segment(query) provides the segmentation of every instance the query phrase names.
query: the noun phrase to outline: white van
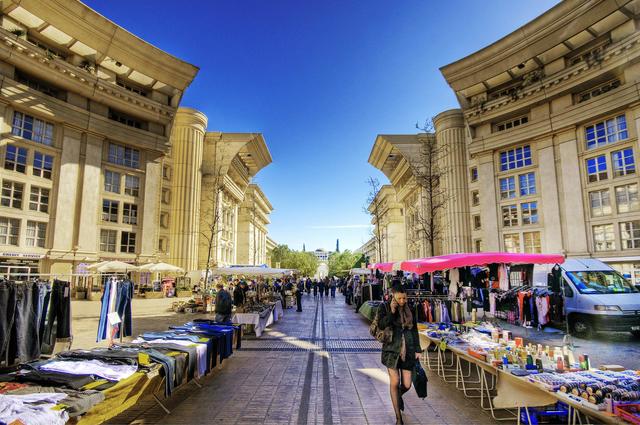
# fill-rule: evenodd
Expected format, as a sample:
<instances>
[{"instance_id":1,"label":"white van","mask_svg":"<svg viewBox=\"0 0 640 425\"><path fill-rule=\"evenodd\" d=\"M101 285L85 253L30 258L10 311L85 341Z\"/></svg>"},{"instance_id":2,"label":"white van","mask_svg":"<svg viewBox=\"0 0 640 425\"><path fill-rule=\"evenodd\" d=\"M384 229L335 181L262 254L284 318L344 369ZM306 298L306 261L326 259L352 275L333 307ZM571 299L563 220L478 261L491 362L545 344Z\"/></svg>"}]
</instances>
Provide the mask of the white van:
<instances>
[{"instance_id":1,"label":"white van","mask_svg":"<svg viewBox=\"0 0 640 425\"><path fill-rule=\"evenodd\" d=\"M551 273L554 266L548 265L535 266L533 279L535 286L549 286L555 292L564 292L564 314L572 332L577 335L587 337L594 331L601 331L630 332L636 336L640 336L640 293L632 283L625 279L616 271L601 261L594 259L567 259L555 273Z\"/></svg>"}]
</instances>

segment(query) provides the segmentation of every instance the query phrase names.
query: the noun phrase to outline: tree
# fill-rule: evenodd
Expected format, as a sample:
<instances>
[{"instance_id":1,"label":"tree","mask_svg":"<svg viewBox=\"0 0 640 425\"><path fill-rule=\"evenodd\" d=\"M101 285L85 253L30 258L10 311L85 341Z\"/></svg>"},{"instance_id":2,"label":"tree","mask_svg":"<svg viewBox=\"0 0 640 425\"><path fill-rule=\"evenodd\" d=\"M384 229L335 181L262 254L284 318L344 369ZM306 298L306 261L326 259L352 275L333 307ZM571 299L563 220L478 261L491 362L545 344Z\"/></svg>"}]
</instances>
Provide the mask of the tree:
<instances>
[{"instance_id":1,"label":"tree","mask_svg":"<svg viewBox=\"0 0 640 425\"><path fill-rule=\"evenodd\" d=\"M434 131L434 126L431 120L427 120L421 128L417 123L415 127L423 132L418 137L421 143L419 155L409 162L416 182L419 200L415 213L414 225L423 241L427 256L434 256L436 243L443 239L442 215L449 200L449 196L444 184L447 171L445 158L450 154L447 145L438 143Z\"/></svg>"},{"instance_id":2,"label":"tree","mask_svg":"<svg viewBox=\"0 0 640 425\"><path fill-rule=\"evenodd\" d=\"M347 274L349 270L361 262L362 258L362 254L357 253L353 253L347 249L342 252L338 252L332 253L329 257L328 265L329 267L329 276L343 276Z\"/></svg>"},{"instance_id":3,"label":"tree","mask_svg":"<svg viewBox=\"0 0 640 425\"><path fill-rule=\"evenodd\" d=\"M374 223L374 226L371 231L372 236L374 240L376 250L378 257L378 262L384 262L382 246L386 236L382 230L381 225L381 220L383 212L383 207L381 199L378 196L381 186L377 178L369 177L366 182L369 187L369 191L366 204L363 208L363 211L371 216Z\"/></svg>"},{"instance_id":4,"label":"tree","mask_svg":"<svg viewBox=\"0 0 640 425\"><path fill-rule=\"evenodd\" d=\"M280 267L284 267L281 265L286 262L287 257L291 252L290 248L285 244L279 244L272 250L271 254L272 266L274 266L280 262Z\"/></svg>"},{"instance_id":5,"label":"tree","mask_svg":"<svg viewBox=\"0 0 640 425\"><path fill-rule=\"evenodd\" d=\"M220 167L212 174L203 175L203 200L202 205L203 211L201 211L203 219L201 222L200 233L207 243L207 257L205 271L205 278L204 282L205 288L207 287L212 261L217 265L217 258L212 258L214 253L217 253L218 234L222 231L222 209L221 200L224 189L224 176Z\"/></svg>"},{"instance_id":6,"label":"tree","mask_svg":"<svg viewBox=\"0 0 640 425\"><path fill-rule=\"evenodd\" d=\"M317 257L312 252L304 252L292 250L286 245L282 244L275 247L272 251L272 263L280 263L280 268L295 269L302 275L307 276L312 276L317 271L318 265Z\"/></svg>"}]
</instances>

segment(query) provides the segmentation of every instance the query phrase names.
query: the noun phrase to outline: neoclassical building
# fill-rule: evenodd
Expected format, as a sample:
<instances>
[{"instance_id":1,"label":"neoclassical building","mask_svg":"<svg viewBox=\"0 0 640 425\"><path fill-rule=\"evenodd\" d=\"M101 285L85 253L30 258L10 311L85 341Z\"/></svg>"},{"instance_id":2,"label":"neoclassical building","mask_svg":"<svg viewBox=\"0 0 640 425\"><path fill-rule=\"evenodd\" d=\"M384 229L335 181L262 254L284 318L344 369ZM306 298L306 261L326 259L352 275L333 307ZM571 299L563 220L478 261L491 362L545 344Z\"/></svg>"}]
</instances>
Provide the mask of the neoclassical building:
<instances>
[{"instance_id":1,"label":"neoclassical building","mask_svg":"<svg viewBox=\"0 0 640 425\"><path fill-rule=\"evenodd\" d=\"M105 258L144 263L155 260L160 223L157 206L161 196L162 158L170 152L172 124L183 93L197 73L197 68L162 51L125 30L76 0L16 0L3 2L0 20L0 146L2 190L0 200L0 273L50 273L62 276L78 271L83 265Z\"/></svg>"},{"instance_id":2,"label":"neoclassical building","mask_svg":"<svg viewBox=\"0 0 640 425\"><path fill-rule=\"evenodd\" d=\"M237 264L264 265L270 263L267 253L272 250L275 245L268 247L267 235L268 231L267 226L270 223L269 216L273 209L271 204L257 184L250 184L245 193L244 200L240 206L238 222L238 237Z\"/></svg>"}]
</instances>

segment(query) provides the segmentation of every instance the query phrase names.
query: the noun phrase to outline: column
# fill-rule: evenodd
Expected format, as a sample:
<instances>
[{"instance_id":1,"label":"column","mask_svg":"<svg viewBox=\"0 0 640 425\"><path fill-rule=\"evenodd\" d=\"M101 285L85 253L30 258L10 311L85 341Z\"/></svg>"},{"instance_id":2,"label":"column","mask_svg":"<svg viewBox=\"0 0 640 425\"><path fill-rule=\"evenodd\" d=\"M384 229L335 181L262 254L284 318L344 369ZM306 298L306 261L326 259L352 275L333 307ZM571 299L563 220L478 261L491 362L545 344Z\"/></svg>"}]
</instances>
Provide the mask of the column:
<instances>
[{"instance_id":1,"label":"column","mask_svg":"<svg viewBox=\"0 0 640 425\"><path fill-rule=\"evenodd\" d=\"M538 174L537 178L540 183L539 191L541 195L542 202L541 209L544 228L542 246L542 251L546 253L561 253L563 248L560 209L558 197L558 187L556 171L554 147L551 138L548 141L538 142Z\"/></svg>"},{"instance_id":2,"label":"column","mask_svg":"<svg viewBox=\"0 0 640 425\"><path fill-rule=\"evenodd\" d=\"M581 161L578 157L578 148L574 129L569 132L559 134L560 176L562 199L562 208L561 212L565 229L565 246L566 254L570 256L583 256L588 255L588 239L585 231L586 227L580 171Z\"/></svg>"},{"instance_id":3,"label":"column","mask_svg":"<svg viewBox=\"0 0 640 425\"><path fill-rule=\"evenodd\" d=\"M162 181L162 168L161 157L159 153L146 152L145 180L144 185L144 194L141 217L142 221L140 251L139 255L141 262L150 262L155 260L158 244L158 230L159 212Z\"/></svg>"},{"instance_id":4,"label":"column","mask_svg":"<svg viewBox=\"0 0 640 425\"><path fill-rule=\"evenodd\" d=\"M176 115L171 137L174 172L172 182L172 195L170 237L170 256L172 262L188 271L192 271L197 269L200 215L201 181L201 167L203 152L203 141L207 123L207 117L200 112L189 108L180 108Z\"/></svg>"},{"instance_id":5,"label":"column","mask_svg":"<svg viewBox=\"0 0 640 425\"><path fill-rule=\"evenodd\" d=\"M484 250L487 251L501 251L501 246L500 235L498 223L498 204L497 204L495 171L493 153L489 152L478 157L478 175L480 191L480 198L481 216Z\"/></svg>"},{"instance_id":6,"label":"column","mask_svg":"<svg viewBox=\"0 0 640 425\"><path fill-rule=\"evenodd\" d=\"M79 229L82 229L78 234L78 244L79 250L78 255L86 256L87 255L93 256L97 255L99 236L98 220L100 212L101 201L100 197L102 184L102 169L103 139L87 133L85 147L85 157L82 181L82 200L80 207Z\"/></svg>"},{"instance_id":7,"label":"column","mask_svg":"<svg viewBox=\"0 0 640 425\"><path fill-rule=\"evenodd\" d=\"M445 150L442 162L444 173L444 182L447 194L445 211L440 218L441 225L444 226L442 234L443 248L445 254L471 251L471 237L469 199L466 141L464 117L460 108L439 113L434 119L434 124L436 131L436 142L439 146L439 151Z\"/></svg>"}]
</instances>

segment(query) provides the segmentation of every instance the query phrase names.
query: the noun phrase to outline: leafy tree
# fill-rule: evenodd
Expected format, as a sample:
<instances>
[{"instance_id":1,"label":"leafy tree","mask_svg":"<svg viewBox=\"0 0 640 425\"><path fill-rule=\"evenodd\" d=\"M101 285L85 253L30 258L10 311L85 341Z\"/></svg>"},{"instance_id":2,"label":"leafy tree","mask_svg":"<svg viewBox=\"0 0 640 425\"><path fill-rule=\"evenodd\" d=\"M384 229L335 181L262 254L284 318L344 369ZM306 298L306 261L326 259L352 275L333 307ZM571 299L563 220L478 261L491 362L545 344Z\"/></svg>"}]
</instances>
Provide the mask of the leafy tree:
<instances>
[{"instance_id":1,"label":"leafy tree","mask_svg":"<svg viewBox=\"0 0 640 425\"><path fill-rule=\"evenodd\" d=\"M271 257L272 267L276 267L276 263L280 263L280 267L284 267L283 264L292 251L286 244L279 244L273 249L271 253Z\"/></svg>"},{"instance_id":2,"label":"leafy tree","mask_svg":"<svg viewBox=\"0 0 640 425\"><path fill-rule=\"evenodd\" d=\"M281 268L296 269L301 275L308 276L313 276L317 270L318 266L318 262L317 257L312 253L292 250L286 245L282 244L275 247L272 252L272 263L274 266L279 262Z\"/></svg>"},{"instance_id":3,"label":"leafy tree","mask_svg":"<svg viewBox=\"0 0 640 425\"><path fill-rule=\"evenodd\" d=\"M328 265L329 265L329 276L343 276L347 274L349 270L359 263L362 258L362 254L354 253L348 250L339 253L337 252L330 254Z\"/></svg>"}]
</instances>

